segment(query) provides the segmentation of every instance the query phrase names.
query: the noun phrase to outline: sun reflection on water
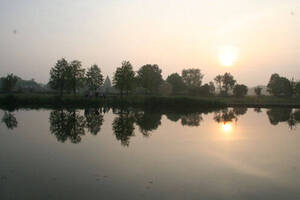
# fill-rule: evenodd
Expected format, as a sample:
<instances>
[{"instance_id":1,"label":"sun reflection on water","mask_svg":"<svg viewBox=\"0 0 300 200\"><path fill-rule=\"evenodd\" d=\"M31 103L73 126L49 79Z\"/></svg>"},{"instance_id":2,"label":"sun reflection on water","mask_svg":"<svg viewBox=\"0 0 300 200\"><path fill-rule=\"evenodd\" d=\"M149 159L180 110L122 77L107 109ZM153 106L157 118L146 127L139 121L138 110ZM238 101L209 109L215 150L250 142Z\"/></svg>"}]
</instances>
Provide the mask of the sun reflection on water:
<instances>
[{"instance_id":1,"label":"sun reflection on water","mask_svg":"<svg viewBox=\"0 0 300 200\"><path fill-rule=\"evenodd\" d=\"M225 134L230 134L232 132L233 128L231 124L229 123L225 123L221 125L221 128L222 132L227 133Z\"/></svg>"}]
</instances>

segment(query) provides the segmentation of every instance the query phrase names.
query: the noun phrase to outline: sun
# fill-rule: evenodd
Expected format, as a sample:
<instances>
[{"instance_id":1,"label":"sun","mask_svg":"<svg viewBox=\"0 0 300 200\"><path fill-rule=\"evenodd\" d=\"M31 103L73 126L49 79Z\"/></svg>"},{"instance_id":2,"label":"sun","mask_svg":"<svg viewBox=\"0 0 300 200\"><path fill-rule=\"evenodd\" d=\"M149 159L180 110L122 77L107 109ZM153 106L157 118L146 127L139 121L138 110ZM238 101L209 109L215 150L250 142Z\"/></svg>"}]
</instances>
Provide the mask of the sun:
<instances>
[{"instance_id":1,"label":"sun","mask_svg":"<svg viewBox=\"0 0 300 200\"><path fill-rule=\"evenodd\" d=\"M227 67L231 66L237 61L238 57L238 49L236 47L232 46L224 46L220 48L219 53L219 60L222 65Z\"/></svg>"}]
</instances>

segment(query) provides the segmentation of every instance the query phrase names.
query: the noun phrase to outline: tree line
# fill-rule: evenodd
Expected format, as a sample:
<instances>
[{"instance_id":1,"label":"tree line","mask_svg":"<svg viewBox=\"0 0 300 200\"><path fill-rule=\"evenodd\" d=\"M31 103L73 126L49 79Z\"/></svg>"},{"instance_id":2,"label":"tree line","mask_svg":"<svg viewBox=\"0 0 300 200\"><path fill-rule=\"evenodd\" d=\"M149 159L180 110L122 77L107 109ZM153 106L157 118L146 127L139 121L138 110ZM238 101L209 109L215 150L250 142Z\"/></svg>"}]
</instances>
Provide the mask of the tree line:
<instances>
[{"instance_id":1,"label":"tree line","mask_svg":"<svg viewBox=\"0 0 300 200\"><path fill-rule=\"evenodd\" d=\"M213 81L203 84L202 80L204 76L200 69L195 68L183 69L181 74L175 73L170 74L165 81L162 76L162 71L157 64L147 64L140 67L138 71L134 71L132 64L128 61L123 61L120 67L117 67L113 77L113 87L117 89L121 96L137 93L150 94L162 94L167 95L172 94L189 95L212 96L216 95L242 97L248 94L248 87L243 84L238 84L233 75L227 72L216 76ZM62 96L66 93L73 93L75 97L79 90L84 87L90 92L95 94L103 85L103 76L100 68L95 64L85 70L80 61L76 60L69 62L63 58L57 61L50 71L50 79L47 86L56 91ZM283 96L285 97L300 96L300 81L289 80L277 74L273 74L270 78L267 87L267 91L274 96ZM6 92L11 92L14 88L18 78L10 73L7 77L1 79L2 90ZM262 96L262 88L257 86L254 90L257 96Z\"/></svg>"}]
</instances>

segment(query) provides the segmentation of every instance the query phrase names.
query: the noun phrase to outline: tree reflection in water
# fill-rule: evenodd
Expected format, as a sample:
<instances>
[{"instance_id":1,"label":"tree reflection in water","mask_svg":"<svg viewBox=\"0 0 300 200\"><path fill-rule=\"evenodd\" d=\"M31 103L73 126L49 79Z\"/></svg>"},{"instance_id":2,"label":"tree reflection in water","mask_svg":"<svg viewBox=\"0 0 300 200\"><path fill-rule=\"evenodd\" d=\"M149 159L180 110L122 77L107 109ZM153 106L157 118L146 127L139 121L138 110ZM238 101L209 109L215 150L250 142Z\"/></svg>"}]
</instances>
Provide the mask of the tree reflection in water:
<instances>
[{"instance_id":1,"label":"tree reflection in water","mask_svg":"<svg viewBox=\"0 0 300 200\"><path fill-rule=\"evenodd\" d=\"M136 123L139 127L139 129L144 136L149 136L151 131L156 130L161 124L161 114L157 112L141 111L135 113L135 117Z\"/></svg>"},{"instance_id":2,"label":"tree reflection in water","mask_svg":"<svg viewBox=\"0 0 300 200\"><path fill-rule=\"evenodd\" d=\"M86 126L88 130L91 134L96 135L100 132L102 124L103 124L103 114L101 113L102 109L92 108L85 109L84 114L84 115L86 119Z\"/></svg>"},{"instance_id":3,"label":"tree reflection in water","mask_svg":"<svg viewBox=\"0 0 300 200\"><path fill-rule=\"evenodd\" d=\"M267 111L267 113L269 120L272 125L277 125L281 122L287 122L287 123L290 128L291 129L295 129L297 124L300 122L300 110L298 109L294 110L291 108L272 108Z\"/></svg>"},{"instance_id":4,"label":"tree reflection in water","mask_svg":"<svg viewBox=\"0 0 300 200\"><path fill-rule=\"evenodd\" d=\"M71 110L55 110L50 113L49 122L50 120L50 129L51 133L55 135L58 141L63 142L69 140L73 143L78 143L81 141L81 137L86 134L84 129L86 124L86 120L83 116L79 114L79 112L73 109Z\"/></svg>"},{"instance_id":5,"label":"tree reflection in water","mask_svg":"<svg viewBox=\"0 0 300 200\"><path fill-rule=\"evenodd\" d=\"M203 120L202 115L198 113L189 113L191 114L182 115L181 118L181 124L184 126L199 126L201 121Z\"/></svg>"},{"instance_id":6,"label":"tree reflection in water","mask_svg":"<svg viewBox=\"0 0 300 200\"><path fill-rule=\"evenodd\" d=\"M165 114L168 119L175 122L180 121L183 126L199 126L201 121L203 120L202 114L214 113L214 120L218 123L222 123L225 125L231 122L237 122L239 117L239 116L247 114L247 108L243 107L236 108L227 108L216 111L208 110L204 110L196 112L179 112L166 110L157 112L148 110L122 109L113 108L112 111L116 115L112 123L113 135L121 142L122 146L129 146L130 142L130 138L134 136L135 124L139 129L139 130L144 136L148 136L161 125L162 114ZM58 141L64 142L69 140L73 143L79 143L85 134L85 130L88 130L91 134L96 135L100 132L104 117L104 113L110 111L109 107L103 108L89 108L84 110L84 115L80 114L80 112L74 109L66 110L61 109L52 111L49 118L50 124L50 132L55 135ZM277 126L280 122L286 122L290 128L295 128L300 121L300 110L295 110L287 108L275 108L267 110L267 113L270 123ZM10 130L17 126L17 122L13 114L6 111L2 120ZM230 129L229 124L223 128L226 129ZM261 109L255 109L256 112L261 112Z\"/></svg>"},{"instance_id":7,"label":"tree reflection in water","mask_svg":"<svg viewBox=\"0 0 300 200\"><path fill-rule=\"evenodd\" d=\"M125 146L129 146L129 143L130 137L134 136L134 121L135 123L134 113L128 110L118 110L116 111L115 111L118 116L115 118L112 124L113 131L115 135L117 140L120 140L122 145Z\"/></svg>"},{"instance_id":8,"label":"tree reflection in water","mask_svg":"<svg viewBox=\"0 0 300 200\"><path fill-rule=\"evenodd\" d=\"M235 108L226 108L215 112L214 115L214 120L218 123L226 123L235 121L236 123L238 120L238 116L245 115L247 112L248 108L244 107L237 107Z\"/></svg>"},{"instance_id":9,"label":"tree reflection in water","mask_svg":"<svg viewBox=\"0 0 300 200\"><path fill-rule=\"evenodd\" d=\"M2 121L6 126L8 129L12 130L17 127L18 123L16 118L13 113L9 112L5 112L3 116Z\"/></svg>"}]
</instances>

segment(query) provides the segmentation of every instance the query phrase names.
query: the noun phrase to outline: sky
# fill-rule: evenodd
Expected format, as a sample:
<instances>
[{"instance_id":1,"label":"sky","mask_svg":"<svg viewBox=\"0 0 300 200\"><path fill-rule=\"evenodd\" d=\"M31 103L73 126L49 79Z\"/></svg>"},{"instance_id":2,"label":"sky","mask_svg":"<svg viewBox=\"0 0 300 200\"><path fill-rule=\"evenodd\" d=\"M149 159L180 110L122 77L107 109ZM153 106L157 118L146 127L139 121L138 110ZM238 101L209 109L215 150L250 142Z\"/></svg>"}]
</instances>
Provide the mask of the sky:
<instances>
[{"instance_id":1,"label":"sky","mask_svg":"<svg viewBox=\"0 0 300 200\"><path fill-rule=\"evenodd\" d=\"M145 64L158 64L162 70L164 79L171 73L180 73L185 68L199 68L204 75L204 82L210 82L216 75L231 72L238 82L249 86L266 85L272 73L278 73L289 78L300 79L300 0L184 0L63 0L0 0L0 76L12 73L26 79L33 78L39 82L48 83L50 68L55 64L57 60L63 57L70 61L76 59L82 61L83 67L87 68L96 63L101 69L104 75L112 76L116 68L120 66L123 60L129 60L132 64L135 71ZM225 66L222 56L226 58L231 56L232 66Z\"/></svg>"}]
</instances>

